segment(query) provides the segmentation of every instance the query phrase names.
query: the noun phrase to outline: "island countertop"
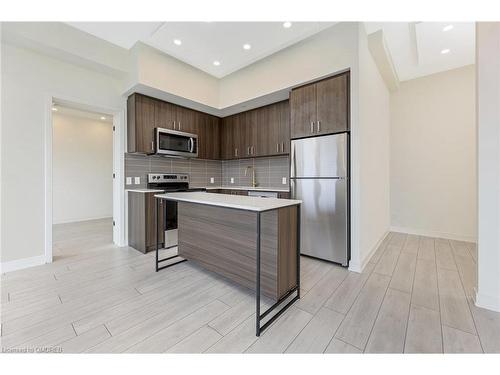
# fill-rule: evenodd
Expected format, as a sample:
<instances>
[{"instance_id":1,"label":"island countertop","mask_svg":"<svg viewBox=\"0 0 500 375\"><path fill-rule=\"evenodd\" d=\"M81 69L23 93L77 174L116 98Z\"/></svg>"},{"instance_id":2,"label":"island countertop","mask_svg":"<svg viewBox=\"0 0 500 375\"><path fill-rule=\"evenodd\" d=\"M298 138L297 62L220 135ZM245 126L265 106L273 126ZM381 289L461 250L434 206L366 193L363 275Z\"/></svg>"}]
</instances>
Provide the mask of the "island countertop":
<instances>
[{"instance_id":1,"label":"island countertop","mask_svg":"<svg viewBox=\"0 0 500 375\"><path fill-rule=\"evenodd\" d=\"M257 212L269 211L270 210L297 205L302 203L302 201L289 199L267 198L235 195L210 193L204 192L178 192L174 193L155 194L156 198L172 200L173 201L194 203L222 207L238 209Z\"/></svg>"}]
</instances>

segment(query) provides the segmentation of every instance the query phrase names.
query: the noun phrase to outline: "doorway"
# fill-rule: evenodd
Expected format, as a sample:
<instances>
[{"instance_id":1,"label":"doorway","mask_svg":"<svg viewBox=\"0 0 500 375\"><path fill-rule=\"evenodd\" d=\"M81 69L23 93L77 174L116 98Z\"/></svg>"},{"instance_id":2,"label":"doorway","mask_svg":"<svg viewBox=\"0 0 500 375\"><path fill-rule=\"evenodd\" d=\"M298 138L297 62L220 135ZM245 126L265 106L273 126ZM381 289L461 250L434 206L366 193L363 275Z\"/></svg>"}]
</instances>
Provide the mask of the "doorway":
<instances>
[{"instance_id":1,"label":"doorway","mask_svg":"<svg viewBox=\"0 0 500 375\"><path fill-rule=\"evenodd\" d=\"M97 105L80 103L48 96L46 101L45 154L46 179L45 184L45 253L46 263L95 250L125 246L124 221L124 207L123 156L125 141L124 131L125 117L124 109L101 107Z\"/></svg>"},{"instance_id":2,"label":"doorway","mask_svg":"<svg viewBox=\"0 0 500 375\"><path fill-rule=\"evenodd\" d=\"M113 117L109 114L88 111L54 103L52 107L53 140L52 149L53 177L52 181L53 197L52 223L53 237L53 256L55 260L69 257L86 252L105 248L113 243Z\"/></svg>"}]
</instances>

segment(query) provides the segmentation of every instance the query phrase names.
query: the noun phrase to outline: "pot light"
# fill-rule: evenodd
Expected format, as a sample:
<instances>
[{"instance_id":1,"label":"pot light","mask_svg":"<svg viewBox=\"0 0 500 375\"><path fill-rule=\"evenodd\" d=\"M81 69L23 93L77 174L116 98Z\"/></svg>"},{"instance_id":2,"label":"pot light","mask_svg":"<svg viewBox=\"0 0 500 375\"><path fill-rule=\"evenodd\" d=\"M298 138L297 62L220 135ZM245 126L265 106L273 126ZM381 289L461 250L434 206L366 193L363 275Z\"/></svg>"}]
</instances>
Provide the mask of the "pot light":
<instances>
[{"instance_id":1,"label":"pot light","mask_svg":"<svg viewBox=\"0 0 500 375\"><path fill-rule=\"evenodd\" d=\"M99 118L102 120L106 120L106 117L102 116Z\"/></svg>"},{"instance_id":2,"label":"pot light","mask_svg":"<svg viewBox=\"0 0 500 375\"><path fill-rule=\"evenodd\" d=\"M454 27L454 26L450 24L451 25L448 25L443 28L443 32L446 32L453 29Z\"/></svg>"},{"instance_id":3,"label":"pot light","mask_svg":"<svg viewBox=\"0 0 500 375\"><path fill-rule=\"evenodd\" d=\"M183 42L179 39L174 39L173 42L175 45L180 46L182 43Z\"/></svg>"},{"instance_id":4,"label":"pot light","mask_svg":"<svg viewBox=\"0 0 500 375\"><path fill-rule=\"evenodd\" d=\"M284 28L290 28L292 25L292 23L288 21L286 22L284 22L283 25Z\"/></svg>"},{"instance_id":5,"label":"pot light","mask_svg":"<svg viewBox=\"0 0 500 375\"><path fill-rule=\"evenodd\" d=\"M59 109L53 106L52 109L53 112L57 112L58 110Z\"/></svg>"},{"instance_id":6,"label":"pot light","mask_svg":"<svg viewBox=\"0 0 500 375\"><path fill-rule=\"evenodd\" d=\"M220 66L220 62L216 60L214 62L213 60L213 65L218 66Z\"/></svg>"},{"instance_id":7,"label":"pot light","mask_svg":"<svg viewBox=\"0 0 500 375\"><path fill-rule=\"evenodd\" d=\"M243 49L248 50L250 50L251 49L251 45L249 44L244 44L243 47Z\"/></svg>"},{"instance_id":8,"label":"pot light","mask_svg":"<svg viewBox=\"0 0 500 375\"><path fill-rule=\"evenodd\" d=\"M443 49L442 51L441 49L441 54L448 54L450 51L450 49Z\"/></svg>"}]
</instances>

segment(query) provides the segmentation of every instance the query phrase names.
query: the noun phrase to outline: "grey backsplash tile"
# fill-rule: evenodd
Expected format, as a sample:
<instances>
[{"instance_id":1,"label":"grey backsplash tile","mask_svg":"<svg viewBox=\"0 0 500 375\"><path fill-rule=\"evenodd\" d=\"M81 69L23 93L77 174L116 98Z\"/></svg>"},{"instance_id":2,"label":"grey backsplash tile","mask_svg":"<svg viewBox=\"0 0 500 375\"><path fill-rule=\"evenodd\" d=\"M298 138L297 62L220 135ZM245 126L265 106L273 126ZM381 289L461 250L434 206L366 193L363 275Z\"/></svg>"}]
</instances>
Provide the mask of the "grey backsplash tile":
<instances>
[{"instance_id":1,"label":"grey backsplash tile","mask_svg":"<svg viewBox=\"0 0 500 375\"><path fill-rule=\"evenodd\" d=\"M223 161L195 159L185 159L161 157L152 155L125 154L125 177L141 177L141 185L126 185L126 188L141 188L146 187L147 173L188 173L190 177L190 183L192 187L219 186L229 187L234 186L246 186L251 187L252 179L252 172L250 169L245 177L245 170L249 165L255 168L257 182L259 187L288 188L289 172L289 160L287 156L257 158ZM286 177L287 184L282 184L282 177ZM210 183L210 178L214 178L214 183ZM235 183L230 183L232 177Z\"/></svg>"}]
</instances>

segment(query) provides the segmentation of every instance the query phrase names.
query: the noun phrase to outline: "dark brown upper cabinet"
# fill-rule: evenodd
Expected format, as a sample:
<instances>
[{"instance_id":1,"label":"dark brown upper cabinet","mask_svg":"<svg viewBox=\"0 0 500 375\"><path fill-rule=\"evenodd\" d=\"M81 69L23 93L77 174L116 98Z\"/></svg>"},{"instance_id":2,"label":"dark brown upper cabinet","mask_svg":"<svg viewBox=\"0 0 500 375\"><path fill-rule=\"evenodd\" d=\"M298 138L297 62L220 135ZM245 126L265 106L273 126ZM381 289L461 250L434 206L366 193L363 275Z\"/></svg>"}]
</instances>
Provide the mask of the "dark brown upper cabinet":
<instances>
[{"instance_id":1,"label":"dark brown upper cabinet","mask_svg":"<svg viewBox=\"0 0 500 375\"><path fill-rule=\"evenodd\" d=\"M220 159L220 118L173 104L135 93L129 96L127 104L128 115L127 124L128 140L127 151L131 153L143 153L150 154L155 152L154 145L154 129L158 127L195 134L198 135L198 144L199 158L210 159Z\"/></svg>"},{"instance_id":2,"label":"dark brown upper cabinet","mask_svg":"<svg viewBox=\"0 0 500 375\"><path fill-rule=\"evenodd\" d=\"M348 85L349 73L345 73L340 75L311 84L292 90L290 97L291 129L291 138L297 138L327 134L335 133L349 130L348 117Z\"/></svg>"},{"instance_id":3,"label":"dark brown upper cabinet","mask_svg":"<svg viewBox=\"0 0 500 375\"><path fill-rule=\"evenodd\" d=\"M148 154L154 152L154 144L155 112L156 102L154 99L138 94L132 94L127 101L127 109L128 113L127 120L127 141L128 139L127 151L131 153L144 153Z\"/></svg>"},{"instance_id":4,"label":"dark brown upper cabinet","mask_svg":"<svg viewBox=\"0 0 500 375\"><path fill-rule=\"evenodd\" d=\"M222 120L221 133L221 159L235 159L264 156L280 155L289 153L290 130L289 106L288 101L284 101L238 114L226 117Z\"/></svg>"}]
</instances>

